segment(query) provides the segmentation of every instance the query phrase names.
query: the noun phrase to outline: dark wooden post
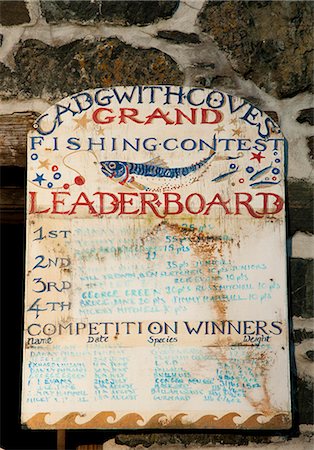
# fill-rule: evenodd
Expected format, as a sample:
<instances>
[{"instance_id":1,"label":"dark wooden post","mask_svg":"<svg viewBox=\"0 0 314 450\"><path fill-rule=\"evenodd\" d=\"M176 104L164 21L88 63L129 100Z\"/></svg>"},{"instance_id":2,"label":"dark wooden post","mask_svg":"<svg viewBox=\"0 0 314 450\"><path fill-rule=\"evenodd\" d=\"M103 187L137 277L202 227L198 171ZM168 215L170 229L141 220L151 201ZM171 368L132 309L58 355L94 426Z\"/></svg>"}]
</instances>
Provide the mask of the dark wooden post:
<instances>
[{"instance_id":1,"label":"dark wooden post","mask_svg":"<svg viewBox=\"0 0 314 450\"><path fill-rule=\"evenodd\" d=\"M65 442L66 434L66 430L57 430L57 450L66 450Z\"/></svg>"}]
</instances>

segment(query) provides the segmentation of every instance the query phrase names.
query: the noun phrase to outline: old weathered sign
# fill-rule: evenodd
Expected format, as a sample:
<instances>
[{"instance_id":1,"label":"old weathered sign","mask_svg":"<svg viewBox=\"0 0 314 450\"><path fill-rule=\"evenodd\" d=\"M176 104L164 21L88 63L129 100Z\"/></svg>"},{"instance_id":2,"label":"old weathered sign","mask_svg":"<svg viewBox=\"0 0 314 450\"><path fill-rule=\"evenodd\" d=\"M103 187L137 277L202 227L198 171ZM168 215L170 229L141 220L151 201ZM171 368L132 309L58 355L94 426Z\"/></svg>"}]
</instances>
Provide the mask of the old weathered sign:
<instances>
[{"instance_id":1,"label":"old weathered sign","mask_svg":"<svg viewBox=\"0 0 314 450\"><path fill-rule=\"evenodd\" d=\"M284 161L285 139L272 119L246 101L218 91L174 86L137 86L89 90L64 99L38 118L28 138L28 191L24 361L23 374L22 422L31 428L211 428L234 429L282 429L291 427L286 274L284 188Z\"/></svg>"}]
</instances>

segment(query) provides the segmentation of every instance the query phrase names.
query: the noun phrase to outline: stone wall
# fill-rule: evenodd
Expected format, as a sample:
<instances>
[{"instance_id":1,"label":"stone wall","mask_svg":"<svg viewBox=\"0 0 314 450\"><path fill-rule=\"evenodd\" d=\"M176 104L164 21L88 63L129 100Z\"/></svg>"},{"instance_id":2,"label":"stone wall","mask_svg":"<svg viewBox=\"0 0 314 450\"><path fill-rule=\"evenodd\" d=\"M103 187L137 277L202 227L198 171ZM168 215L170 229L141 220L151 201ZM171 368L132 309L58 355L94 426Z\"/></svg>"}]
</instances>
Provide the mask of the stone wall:
<instances>
[{"instance_id":1,"label":"stone wall","mask_svg":"<svg viewBox=\"0 0 314 450\"><path fill-rule=\"evenodd\" d=\"M34 119L56 101L73 93L89 88L119 85L150 84L172 84L216 88L245 98L275 118L289 142L287 191L288 195L288 246L290 254L290 309L293 325L294 346L292 350L293 394L295 413L295 427L289 434L274 436L199 433L135 433L112 436L103 435L104 449L114 448L124 450L133 446L173 449L189 445L193 448L221 445L276 449L288 445L292 449L312 449L311 440L313 428L313 363L314 357L313 332L313 233L312 176L314 164L313 100L311 95L313 79L313 1L215 1L191 0L161 1L52 1L44 0L8 1L0 0L0 93L1 99L0 122L0 156L2 169L1 222L8 224L22 224L24 215L24 182L26 158L26 134ZM2 445L10 449L8 435Z\"/></svg>"}]
</instances>

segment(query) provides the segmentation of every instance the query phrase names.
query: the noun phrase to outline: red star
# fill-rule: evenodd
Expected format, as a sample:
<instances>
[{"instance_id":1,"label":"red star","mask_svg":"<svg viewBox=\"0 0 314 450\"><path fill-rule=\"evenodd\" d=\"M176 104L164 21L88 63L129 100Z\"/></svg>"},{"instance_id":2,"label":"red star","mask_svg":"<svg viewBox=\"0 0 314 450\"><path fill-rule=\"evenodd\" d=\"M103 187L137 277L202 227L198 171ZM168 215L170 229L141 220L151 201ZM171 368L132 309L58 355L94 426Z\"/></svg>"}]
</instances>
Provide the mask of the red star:
<instances>
[{"instance_id":1,"label":"red star","mask_svg":"<svg viewBox=\"0 0 314 450\"><path fill-rule=\"evenodd\" d=\"M266 157L261 155L263 154L261 152L257 153L252 152L253 157L249 159L252 160L257 159L260 164L261 160L262 159Z\"/></svg>"}]
</instances>

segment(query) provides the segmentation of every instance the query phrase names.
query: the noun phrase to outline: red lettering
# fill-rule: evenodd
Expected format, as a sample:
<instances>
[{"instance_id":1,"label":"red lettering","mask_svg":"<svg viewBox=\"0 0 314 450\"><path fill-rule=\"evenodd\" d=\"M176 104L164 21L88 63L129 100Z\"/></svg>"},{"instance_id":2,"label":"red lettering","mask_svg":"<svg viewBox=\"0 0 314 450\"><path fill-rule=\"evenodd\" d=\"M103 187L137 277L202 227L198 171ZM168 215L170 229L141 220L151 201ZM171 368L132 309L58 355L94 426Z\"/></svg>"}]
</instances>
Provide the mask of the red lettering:
<instances>
[{"instance_id":1,"label":"red lettering","mask_svg":"<svg viewBox=\"0 0 314 450\"><path fill-rule=\"evenodd\" d=\"M92 116L93 121L99 124L107 124L113 122L116 116L107 116L103 119L101 120L99 116L102 111L113 113L113 110L108 108L99 108L95 110Z\"/></svg>"},{"instance_id":2,"label":"red lettering","mask_svg":"<svg viewBox=\"0 0 314 450\"><path fill-rule=\"evenodd\" d=\"M71 196L70 192L51 192L52 196L51 208L41 209L37 204L37 192L29 192L29 214L67 214L71 215L76 214L78 206L83 206L88 208L88 213L94 215L111 215L117 213L120 215L142 215L152 213L159 218L163 218L167 215L177 215L181 214L185 211L190 214L195 215L201 214L205 215L209 215L212 207L217 206L222 207L226 215L234 214L241 215L246 213L255 218L261 218L266 215L273 215L281 212L284 205L284 201L282 197L274 193L259 192L254 196L246 192L235 192L235 212L231 211L230 206L230 199L223 200L220 193L216 193L210 202L206 203L206 197L199 193L191 193L186 198L177 192L165 192L162 194L151 192L121 192L117 193L105 192L94 192L94 196L98 195L97 209L94 207L95 201L90 200L85 192L81 192L74 203L71 203L72 208L65 210L65 196ZM261 204L260 209L255 204L255 202ZM137 199L142 203L139 207ZM258 196L262 197L258 202Z\"/></svg>"},{"instance_id":3,"label":"red lettering","mask_svg":"<svg viewBox=\"0 0 314 450\"><path fill-rule=\"evenodd\" d=\"M181 196L179 193L164 193L165 205L165 215L173 215L182 213L184 207L182 203L180 202ZM177 206L176 211L170 210L171 206L169 205L174 204ZM174 196L175 198L170 199L170 196Z\"/></svg>"},{"instance_id":4,"label":"red lettering","mask_svg":"<svg viewBox=\"0 0 314 450\"><path fill-rule=\"evenodd\" d=\"M271 214L276 214L280 212L283 208L284 203L282 198L278 195L273 193L268 193L260 192L262 193L257 193L256 196L262 195L264 197L263 200L263 211L260 213L264 215ZM275 206L275 210L271 211L268 208L268 200L270 196L275 197L275 201L269 206Z\"/></svg>"},{"instance_id":5,"label":"red lettering","mask_svg":"<svg viewBox=\"0 0 314 450\"><path fill-rule=\"evenodd\" d=\"M128 200L125 198L128 196L138 197L138 194L136 193L120 193L120 201L121 205L119 215L124 214L138 214L139 210L139 209L132 211L127 212L125 209L125 205L128 204L133 205L133 198L132 198Z\"/></svg>"},{"instance_id":6,"label":"red lettering","mask_svg":"<svg viewBox=\"0 0 314 450\"><path fill-rule=\"evenodd\" d=\"M231 211L228 209L227 204L230 203L230 200L224 201L222 199L220 195L220 194L217 193L214 197L212 201L206 204L206 206L208 206L204 213L204 215L208 215L210 209L213 205L222 206L225 211L226 214L231 214Z\"/></svg>"},{"instance_id":7,"label":"red lettering","mask_svg":"<svg viewBox=\"0 0 314 450\"><path fill-rule=\"evenodd\" d=\"M124 123L126 123L126 119L129 119L136 123L143 123L145 122L140 120L136 118L135 118L138 114L138 110L134 108L121 108L119 118L120 118L119 123L119 124Z\"/></svg>"},{"instance_id":8,"label":"red lettering","mask_svg":"<svg viewBox=\"0 0 314 450\"><path fill-rule=\"evenodd\" d=\"M202 116L201 116L202 118L201 123L204 124L215 124L221 122L223 118L223 114L219 111L217 110L201 108ZM208 121L208 112L211 112L215 114L215 119L211 121Z\"/></svg>"},{"instance_id":9,"label":"red lettering","mask_svg":"<svg viewBox=\"0 0 314 450\"><path fill-rule=\"evenodd\" d=\"M192 193L186 198L185 205L188 212L195 215L201 213L205 207L206 205L206 203L202 195L197 193ZM197 211L193 211L191 208L190 201L192 204L192 201L193 197L197 197L200 202L200 205Z\"/></svg>"},{"instance_id":10,"label":"red lettering","mask_svg":"<svg viewBox=\"0 0 314 450\"><path fill-rule=\"evenodd\" d=\"M99 202L100 206L99 210L99 214L103 215L114 214L118 209L119 205L119 201L117 197L114 194L106 192L96 192L92 195L99 195ZM112 210L108 211L105 211L104 198L106 195L110 197L111 199L111 203L110 201L109 205L112 206Z\"/></svg>"},{"instance_id":11,"label":"red lettering","mask_svg":"<svg viewBox=\"0 0 314 450\"><path fill-rule=\"evenodd\" d=\"M175 124L181 124L183 123L182 118L183 117L193 124L196 124L196 113L197 109L195 108L190 108L191 113L191 117L189 117L179 109L177 108L175 108L176 114L176 120Z\"/></svg>"},{"instance_id":12,"label":"red lettering","mask_svg":"<svg viewBox=\"0 0 314 450\"><path fill-rule=\"evenodd\" d=\"M89 213L92 214L97 214L97 212L93 206L94 201L91 202L88 198L86 194L83 192L81 192L78 198L75 203L72 203L73 207L71 211L70 210L69 215L76 214L75 208L76 210L77 206L87 206L89 209ZM81 200L82 197L84 200L83 202L79 201Z\"/></svg>"},{"instance_id":13,"label":"red lettering","mask_svg":"<svg viewBox=\"0 0 314 450\"><path fill-rule=\"evenodd\" d=\"M150 208L155 215L160 218L164 218L165 216L160 214L158 210L154 204L154 202L159 202L159 197L157 193L142 193L141 191L140 195L141 199L141 208L140 215L147 214L146 207L146 205ZM153 197L150 199L146 198L149 196Z\"/></svg>"},{"instance_id":14,"label":"red lettering","mask_svg":"<svg viewBox=\"0 0 314 450\"><path fill-rule=\"evenodd\" d=\"M241 214L240 209L240 205L243 205L248 211L251 216L256 218L260 218L264 215L259 213L258 213L255 211L254 210L249 203L250 203L252 199L252 195L248 193L235 193L236 199L236 210L235 215L239 215ZM240 196L245 194L246 198L247 199L241 200L240 201Z\"/></svg>"},{"instance_id":15,"label":"red lettering","mask_svg":"<svg viewBox=\"0 0 314 450\"><path fill-rule=\"evenodd\" d=\"M30 196L30 203L29 214L40 214L49 212L50 208L41 211L37 211L37 205L36 200L37 192L29 192Z\"/></svg>"},{"instance_id":16,"label":"red lettering","mask_svg":"<svg viewBox=\"0 0 314 450\"><path fill-rule=\"evenodd\" d=\"M154 119L163 119L166 124L166 125L173 124L174 124L174 121L168 118L168 117L170 113L169 112L165 113L159 108L156 108L153 112L153 113L145 117L148 119L145 121L145 125L150 124L151 124Z\"/></svg>"},{"instance_id":17,"label":"red lettering","mask_svg":"<svg viewBox=\"0 0 314 450\"><path fill-rule=\"evenodd\" d=\"M69 213L69 209L68 211L59 211L57 210L58 206L57 205L59 204L64 205L64 199L61 200L59 199L58 198L59 195L70 195L70 193L68 192L52 192L53 198L52 202L53 208L51 212L53 214L67 214Z\"/></svg>"}]
</instances>

